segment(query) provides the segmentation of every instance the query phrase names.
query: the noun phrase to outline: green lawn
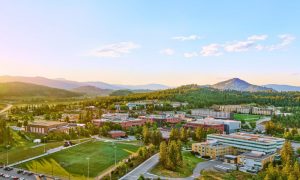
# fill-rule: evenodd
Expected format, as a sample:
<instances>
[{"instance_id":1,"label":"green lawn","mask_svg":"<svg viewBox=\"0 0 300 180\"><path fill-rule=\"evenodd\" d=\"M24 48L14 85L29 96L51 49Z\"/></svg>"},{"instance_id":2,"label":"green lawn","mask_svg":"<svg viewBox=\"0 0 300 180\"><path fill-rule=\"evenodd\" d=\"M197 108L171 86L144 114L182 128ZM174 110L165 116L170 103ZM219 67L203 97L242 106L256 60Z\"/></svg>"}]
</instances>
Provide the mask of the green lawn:
<instances>
[{"instance_id":1,"label":"green lawn","mask_svg":"<svg viewBox=\"0 0 300 180\"><path fill-rule=\"evenodd\" d=\"M26 159L39 155L44 153L44 146L34 147L36 145L32 143L25 144L21 146L19 146L13 147L9 149L8 154L9 164ZM1 148L0 151L0 164L5 163L6 163L7 153L6 149L5 148ZM63 142L52 142L46 144L46 149L50 149L64 145L63 144Z\"/></svg>"},{"instance_id":2,"label":"green lawn","mask_svg":"<svg viewBox=\"0 0 300 180\"><path fill-rule=\"evenodd\" d=\"M108 168L114 166L114 148L111 143L103 142L89 142L61 151L38 159L19 165L19 167L30 170L34 172L44 173L50 175L52 174L52 168L54 176L64 177L68 177L70 172L71 179L84 179L87 177L88 169L87 171L88 162L87 158L90 158L89 162L90 166L90 178L95 177ZM116 156L117 162L127 157L131 154L137 151L138 146L129 144L116 143Z\"/></svg>"},{"instance_id":3,"label":"green lawn","mask_svg":"<svg viewBox=\"0 0 300 180\"><path fill-rule=\"evenodd\" d=\"M161 176L166 177L175 178L179 178L188 177L192 175L194 169L199 162L203 162L205 160L196 157L189 152L185 151L182 155L183 155L183 166L176 169L176 171L173 171L165 169L161 164L156 165L151 171L151 173Z\"/></svg>"},{"instance_id":4,"label":"green lawn","mask_svg":"<svg viewBox=\"0 0 300 180\"><path fill-rule=\"evenodd\" d=\"M256 121L258 120L263 116L259 115L245 114L234 114L234 119L236 120L243 121L241 120L246 121L252 122L250 121Z\"/></svg>"},{"instance_id":5,"label":"green lawn","mask_svg":"<svg viewBox=\"0 0 300 180\"><path fill-rule=\"evenodd\" d=\"M13 138L15 141L13 145L9 148L8 154L9 164L22 160L39 155L44 153L44 146L42 145L38 147L34 147L37 145L31 141L27 140L19 135L17 132L13 131L12 130ZM6 163L7 154L7 150L4 144L3 146L0 146L0 164L5 163ZM63 142L50 142L46 144L46 150L61 146L63 145Z\"/></svg>"}]
</instances>

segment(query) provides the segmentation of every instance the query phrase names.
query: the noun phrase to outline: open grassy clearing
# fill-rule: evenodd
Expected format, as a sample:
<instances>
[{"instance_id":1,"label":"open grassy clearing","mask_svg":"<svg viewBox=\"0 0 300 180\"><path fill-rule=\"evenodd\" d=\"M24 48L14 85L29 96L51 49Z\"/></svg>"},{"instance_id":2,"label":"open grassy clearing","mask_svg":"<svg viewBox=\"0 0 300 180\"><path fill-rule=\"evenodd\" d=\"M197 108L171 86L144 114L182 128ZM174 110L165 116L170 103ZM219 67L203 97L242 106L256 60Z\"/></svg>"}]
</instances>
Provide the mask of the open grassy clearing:
<instances>
[{"instance_id":1,"label":"open grassy clearing","mask_svg":"<svg viewBox=\"0 0 300 180\"><path fill-rule=\"evenodd\" d=\"M245 114L234 114L234 119L236 120L243 121L247 121L251 122L252 121L256 121L262 118L264 116L259 115Z\"/></svg>"},{"instance_id":2,"label":"open grassy clearing","mask_svg":"<svg viewBox=\"0 0 300 180\"><path fill-rule=\"evenodd\" d=\"M176 171L173 171L165 169L161 164L159 164L152 169L151 172L153 174L165 177L176 178L180 178L187 177L192 175L194 169L199 162L201 162L205 161L205 160L195 157L194 155L187 151L186 151L182 153L183 157L183 166L176 169Z\"/></svg>"},{"instance_id":3,"label":"open grassy clearing","mask_svg":"<svg viewBox=\"0 0 300 180\"><path fill-rule=\"evenodd\" d=\"M91 179L95 177L108 168L113 166L115 161L115 149L112 143L97 141L99 142L88 142L50 155L19 165L19 167L30 170L30 171L52 175L52 171L54 176L62 177L66 178L70 175L71 179L85 179L88 174L87 166L88 166L88 157L89 159L90 170L89 175ZM131 154L136 152L139 146L129 144L115 143L116 151L116 158L117 162L127 157Z\"/></svg>"}]
</instances>

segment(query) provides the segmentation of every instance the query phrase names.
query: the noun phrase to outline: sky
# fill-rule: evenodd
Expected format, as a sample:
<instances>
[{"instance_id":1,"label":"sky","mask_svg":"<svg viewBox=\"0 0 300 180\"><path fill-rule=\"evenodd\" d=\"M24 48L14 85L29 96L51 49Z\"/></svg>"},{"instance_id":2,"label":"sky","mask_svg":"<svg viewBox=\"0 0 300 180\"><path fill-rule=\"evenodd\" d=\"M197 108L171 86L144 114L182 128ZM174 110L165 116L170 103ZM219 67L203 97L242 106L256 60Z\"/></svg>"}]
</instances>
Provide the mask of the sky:
<instances>
[{"instance_id":1,"label":"sky","mask_svg":"<svg viewBox=\"0 0 300 180\"><path fill-rule=\"evenodd\" d=\"M199 1L195 0L154 0L150 1L142 0L90 0L84 1L78 0L24 1L10 0L0 2L0 75L27 76L41 76L51 78L62 78L79 81L99 81L122 84L137 84L158 83L173 86L195 83L200 84L211 84L231 78L238 77L251 83L260 85L273 83L282 84L300 85L300 25L299 21L300 13L300 1L294 0L290 1L250 0L246 1L218 0Z\"/></svg>"}]
</instances>

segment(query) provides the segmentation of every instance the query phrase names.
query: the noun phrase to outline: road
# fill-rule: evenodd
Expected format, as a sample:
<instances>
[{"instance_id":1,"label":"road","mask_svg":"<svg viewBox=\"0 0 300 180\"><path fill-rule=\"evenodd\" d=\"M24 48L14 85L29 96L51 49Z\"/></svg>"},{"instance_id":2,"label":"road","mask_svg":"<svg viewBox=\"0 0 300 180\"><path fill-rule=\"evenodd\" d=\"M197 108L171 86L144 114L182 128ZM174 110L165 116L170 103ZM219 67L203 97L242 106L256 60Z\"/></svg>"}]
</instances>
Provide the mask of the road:
<instances>
[{"instance_id":1,"label":"road","mask_svg":"<svg viewBox=\"0 0 300 180\"><path fill-rule=\"evenodd\" d=\"M264 131L265 131L264 125L261 123L267 122L265 121L270 121L271 119L271 117L265 117L257 121L256 122L256 129L263 132Z\"/></svg>"},{"instance_id":2,"label":"road","mask_svg":"<svg viewBox=\"0 0 300 180\"><path fill-rule=\"evenodd\" d=\"M0 114L1 114L9 110L13 105L9 104L7 104L7 105L4 109L0 110Z\"/></svg>"},{"instance_id":3,"label":"road","mask_svg":"<svg viewBox=\"0 0 300 180\"><path fill-rule=\"evenodd\" d=\"M152 168L159 162L159 153L157 153L145 161L133 170L121 178L119 179L122 180L136 180L141 176L139 175L144 174L146 173Z\"/></svg>"}]
</instances>

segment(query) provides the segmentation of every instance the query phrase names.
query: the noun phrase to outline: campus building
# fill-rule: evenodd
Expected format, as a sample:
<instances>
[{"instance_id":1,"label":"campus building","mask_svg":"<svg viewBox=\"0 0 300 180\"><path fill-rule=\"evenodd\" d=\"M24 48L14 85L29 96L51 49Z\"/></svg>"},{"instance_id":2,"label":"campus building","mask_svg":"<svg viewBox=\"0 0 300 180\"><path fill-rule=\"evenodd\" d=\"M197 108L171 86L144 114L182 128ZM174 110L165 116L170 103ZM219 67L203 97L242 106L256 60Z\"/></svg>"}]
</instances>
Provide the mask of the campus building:
<instances>
[{"instance_id":1,"label":"campus building","mask_svg":"<svg viewBox=\"0 0 300 180\"><path fill-rule=\"evenodd\" d=\"M202 122L204 124L214 123L217 124L224 124L224 132L228 134L231 133L233 133L239 131L241 127L241 123L240 121L232 120L214 119L216 118L206 117L208 118L201 119L197 119L197 122Z\"/></svg>"},{"instance_id":2,"label":"campus building","mask_svg":"<svg viewBox=\"0 0 300 180\"><path fill-rule=\"evenodd\" d=\"M231 154L233 153L233 149L231 146L222 144L215 140L211 140L204 142L200 143L196 143L192 144L192 151L195 152L199 153L200 156L209 157L213 159L218 159L224 156L225 155Z\"/></svg>"},{"instance_id":3,"label":"campus building","mask_svg":"<svg viewBox=\"0 0 300 180\"><path fill-rule=\"evenodd\" d=\"M193 116L210 117L216 118L219 119L232 119L233 115L231 112L216 111L212 109L192 109L191 111L191 115Z\"/></svg>"},{"instance_id":4,"label":"campus building","mask_svg":"<svg viewBox=\"0 0 300 180\"><path fill-rule=\"evenodd\" d=\"M56 131L68 133L69 131L69 127L67 127L68 123L67 122L49 121L36 121L29 124L25 128L26 131L28 132L42 134L47 134L52 131Z\"/></svg>"},{"instance_id":5,"label":"campus building","mask_svg":"<svg viewBox=\"0 0 300 180\"><path fill-rule=\"evenodd\" d=\"M224 124L220 123L213 122L207 121L209 122L201 121L190 121L192 122L187 122L184 126L185 128L189 128L194 129L199 128L197 127L203 128L207 130L210 129L215 130L220 133L223 133L225 129L225 128Z\"/></svg>"},{"instance_id":6,"label":"campus building","mask_svg":"<svg viewBox=\"0 0 300 180\"><path fill-rule=\"evenodd\" d=\"M207 140L216 140L225 145L228 145L233 147L240 152L257 151L267 153L273 153L275 152L282 147L285 141L285 140L281 138L277 138L269 136L261 135L257 134L239 133L234 133L230 134L210 134L207 136Z\"/></svg>"},{"instance_id":7,"label":"campus building","mask_svg":"<svg viewBox=\"0 0 300 180\"><path fill-rule=\"evenodd\" d=\"M111 122L116 124L120 124L122 128L127 129L131 127L138 126L142 126L147 123L147 122L152 123L152 121L145 119L135 119L119 120L102 119L94 119L93 121L92 119L92 123L97 126L101 127L103 125L108 122Z\"/></svg>"},{"instance_id":8,"label":"campus building","mask_svg":"<svg viewBox=\"0 0 300 180\"><path fill-rule=\"evenodd\" d=\"M243 171L250 172L256 172L262 169L267 163L275 161L274 160L276 155L275 153L269 154L264 153L262 152L252 151L250 152L246 152L238 156L237 159L238 164L242 165L244 167L240 169Z\"/></svg>"},{"instance_id":9,"label":"campus building","mask_svg":"<svg viewBox=\"0 0 300 180\"><path fill-rule=\"evenodd\" d=\"M123 131L115 130L111 131L108 132L108 133L110 136L111 137L115 139L118 138L127 136L125 135L127 134Z\"/></svg>"}]
</instances>

